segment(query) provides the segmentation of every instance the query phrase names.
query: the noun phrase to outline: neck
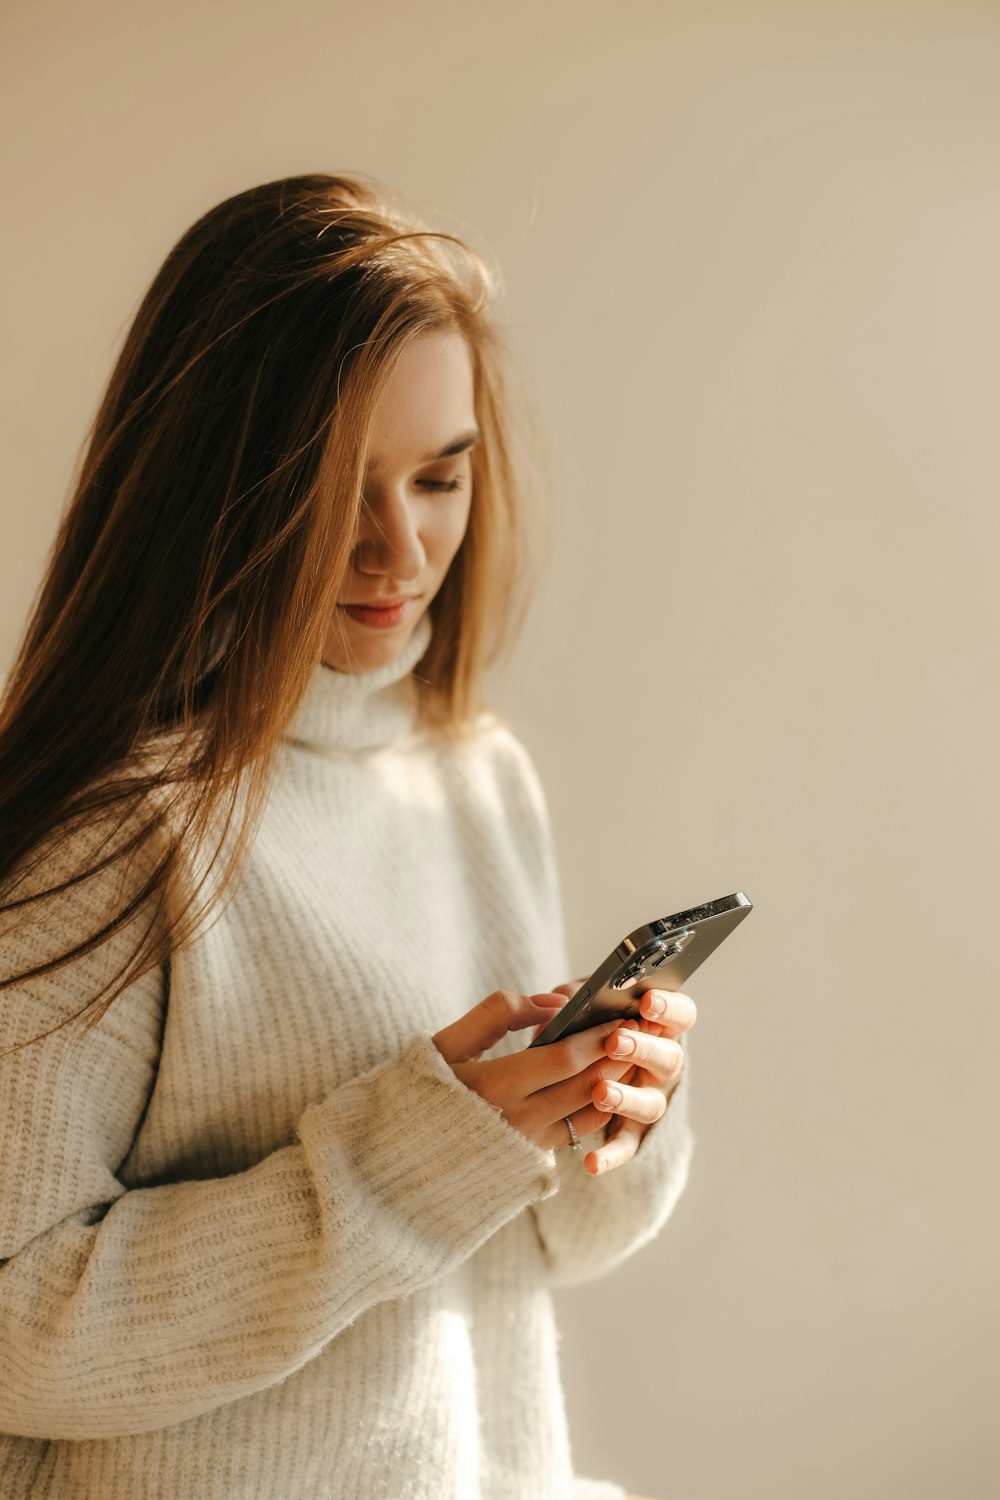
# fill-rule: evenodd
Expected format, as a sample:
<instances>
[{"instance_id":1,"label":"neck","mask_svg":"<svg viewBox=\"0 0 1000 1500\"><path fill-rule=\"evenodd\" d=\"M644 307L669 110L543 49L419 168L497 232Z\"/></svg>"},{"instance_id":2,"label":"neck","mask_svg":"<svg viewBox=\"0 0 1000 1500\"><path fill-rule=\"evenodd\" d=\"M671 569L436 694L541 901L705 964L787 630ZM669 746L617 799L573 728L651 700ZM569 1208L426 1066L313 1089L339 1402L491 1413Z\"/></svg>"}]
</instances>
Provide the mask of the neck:
<instances>
[{"instance_id":1,"label":"neck","mask_svg":"<svg viewBox=\"0 0 1000 1500\"><path fill-rule=\"evenodd\" d=\"M408 736L417 726L417 686L413 673L431 642L432 624L428 610L419 619L408 641L392 661L358 673L345 673L320 661L286 733L286 741L320 751L353 752L381 747Z\"/></svg>"}]
</instances>

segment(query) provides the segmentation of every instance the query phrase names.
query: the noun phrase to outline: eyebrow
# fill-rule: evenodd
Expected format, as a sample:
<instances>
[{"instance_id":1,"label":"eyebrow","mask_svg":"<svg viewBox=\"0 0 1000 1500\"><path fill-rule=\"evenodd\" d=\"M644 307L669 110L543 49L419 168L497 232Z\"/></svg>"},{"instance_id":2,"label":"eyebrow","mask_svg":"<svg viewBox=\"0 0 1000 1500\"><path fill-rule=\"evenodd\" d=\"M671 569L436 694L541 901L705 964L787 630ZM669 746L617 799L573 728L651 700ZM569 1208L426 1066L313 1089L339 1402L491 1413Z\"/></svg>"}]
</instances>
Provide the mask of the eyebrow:
<instances>
[{"instance_id":1,"label":"eyebrow","mask_svg":"<svg viewBox=\"0 0 1000 1500\"><path fill-rule=\"evenodd\" d=\"M477 429L471 429L457 437L438 452L429 455L421 462L431 462L458 454L473 446L481 440L481 432ZM377 460L370 460L367 466L367 472L372 472L378 467Z\"/></svg>"}]
</instances>

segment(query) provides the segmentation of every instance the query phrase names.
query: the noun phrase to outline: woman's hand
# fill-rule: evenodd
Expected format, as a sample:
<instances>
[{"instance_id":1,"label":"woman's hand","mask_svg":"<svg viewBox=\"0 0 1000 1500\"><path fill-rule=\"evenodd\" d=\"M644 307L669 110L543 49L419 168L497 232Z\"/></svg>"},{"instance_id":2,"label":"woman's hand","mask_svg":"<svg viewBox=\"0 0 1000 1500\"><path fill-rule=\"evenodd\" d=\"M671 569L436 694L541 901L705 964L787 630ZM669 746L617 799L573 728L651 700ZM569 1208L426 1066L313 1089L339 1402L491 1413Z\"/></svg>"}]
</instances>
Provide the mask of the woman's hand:
<instances>
[{"instance_id":1,"label":"woman's hand","mask_svg":"<svg viewBox=\"0 0 1000 1500\"><path fill-rule=\"evenodd\" d=\"M684 993L650 989L643 992L640 1002L641 1021L630 1019L605 1031L603 1051L608 1060L626 1062L626 1069L615 1079L609 1073L596 1080L592 1092L592 1105L607 1122L603 1147L586 1155L583 1167L594 1176L630 1161L649 1128L662 1116L681 1077L686 1057L679 1037L697 1022L697 1008L693 999ZM579 1135L595 1128L588 1111L580 1117L570 1116ZM581 979L569 984L555 987L553 992L571 998L586 980Z\"/></svg>"},{"instance_id":2,"label":"woman's hand","mask_svg":"<svg viewBox=\"0 0 1000 1500\"><path fill-rule=\"evenodd\" d=\"M565 1117L570 1114L579 1133L595 1129L606 1120L606 1114L589 1102L597 1084L633 1073L634 1069L608 1058L604 1048L605 1038L619 1029L616 1022L605 1022L538 1048L526 1048L503 1057L481 1060L482 1053L500 1040L508 1031L534 1025L537 1032L566 1001L563 993L549 992L527 996L499 989L431 1038L457 1078L492 1104L514 1128L545 1150L570 1145Z\"/></svg>"}]
</instances>

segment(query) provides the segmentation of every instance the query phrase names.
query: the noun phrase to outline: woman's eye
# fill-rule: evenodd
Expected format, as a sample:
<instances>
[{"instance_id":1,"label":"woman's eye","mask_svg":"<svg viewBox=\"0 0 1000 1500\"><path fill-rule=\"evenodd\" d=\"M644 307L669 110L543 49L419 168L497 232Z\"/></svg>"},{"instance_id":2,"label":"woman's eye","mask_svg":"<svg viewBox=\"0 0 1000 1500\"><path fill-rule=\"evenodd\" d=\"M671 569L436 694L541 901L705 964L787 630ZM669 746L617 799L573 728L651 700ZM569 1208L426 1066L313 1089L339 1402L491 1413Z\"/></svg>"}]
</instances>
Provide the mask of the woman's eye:
<instances>
[{"instance_id":1,"label":"woman's eye","mask_svg":"<svg viewBox=\"0 0 1000 1500\"><path fill-rule=\"evenodd\" d=\"M417 481L417 483L433 491L454 491L462 488L462 482L461 478L456 478L449 481L444 481L426 478Z\"/></svg>"}]
</instances>

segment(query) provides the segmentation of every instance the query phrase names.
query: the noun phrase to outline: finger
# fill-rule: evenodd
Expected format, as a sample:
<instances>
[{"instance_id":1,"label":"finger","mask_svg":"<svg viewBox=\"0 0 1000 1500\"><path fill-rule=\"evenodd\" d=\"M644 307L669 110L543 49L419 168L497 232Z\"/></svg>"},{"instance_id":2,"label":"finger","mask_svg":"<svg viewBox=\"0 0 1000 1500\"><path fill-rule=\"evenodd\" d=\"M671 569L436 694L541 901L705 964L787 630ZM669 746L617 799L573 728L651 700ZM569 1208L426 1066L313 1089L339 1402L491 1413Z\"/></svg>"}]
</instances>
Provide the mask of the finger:
<instances>
[{"instance_id":1,"label":"finger","mask_svg":"<svg viewBox=\"0 0 1000 1500\"><path fill-rule=\"evenodd\" d=\"M639 1022L631 1016L627 1021L620 1024L623 1026L648 1026L652 1023L646 1022ZM545 1022L541 1022L541 1025L535 1026L534 1032L532 1032L532 1041L534 1041L535 1037L539 1037L549 1023ZM554 1008L557 1011L563 1008L558 1006ZM566 985L564 989L571 989L571 986ZM659 1032L661 1028L654 1028ZM605 1025L614 1025L610 1022ZM553 995L555 995L555 990L552 991ZM552 1014L556 1014L554 1010Z\"/></svg>"},{"instance_id":2,"label":"finger","mask_svg":"<svg viewBox=\"0 0 1000 1500\"><path fill-rule=\"evenodd\" d=\"M578 1138L582 1138L594 1131L605 1128L608 1123L608 1116L588 1103L580 1108L567 1110L566 1114L553 1123L561 1126L563 1133L563 1144L568 1146L572 1144L565 1122L571 1121Z\"/></svg>"},{"instance_id":3,"label":"finger","mask_svg":"<svg viewBox=\"0 0 1000 1500\"><path fill-rule=\"evenodd\" d=\"M602 1042L604 1034L617 1023L609 1022L588 1032L578 1033L563 1041L532 1050L527 1048L510 1055L476 1062L478 1073L477 1089L492 1098L501 1098L513 1088L519 1103L530 1101L535 1128L549 1128L554 1137L548 1144L558 1146L570 1143L564 1120L571 1115L578 1133L601 1127L606 1118L589 1103L594 1084L606 1078L634 1077L640 1070L626 1063L608 1059L603 1053ZM541 1059L543 1065L554 1057L562 1070L571 1069L571 1076L551 1082L553 1071L550 1061L539 1087L531 1087ZM515 1062L518 1070L512 1079L511 1068ZM525 1079L526 1064L529 1076Z\"/></svg>"},{"instance_id":4,"label":"finger","mask_svg":"<svg viewBox=\"0 0 1000 1500\"><path fill-rule=\"evenodd\" d=\"M568 991L575 991L572 985L564 985L541 996L536 995L534 999L541 999L547 1002L550 998L553 1002L549 1019L565 1006ZM549 1022L545 1021L533 1027L532 1041L538 1036ZM555 1003L557 999L559 1003Z\"/></svg>"},{"instance_id":5,"label":"finger","mask_svg":"<svg viewBox=\"0 0 1000 1500\"><path fill-rule=\"evenodd\" d=\"M585 978L580 979L556 986L554 986L552 992L558 994L563 995L568 998L572 998L579 990L585 982Z\"/></svg>"},{"instance_id":6,"label":"finger","mask_svg":"<svg viewBox=\"0 0 1000 1500\"><path fill-rule=\"evenodd\" d=\"M555 1041L538 1048L525 1047L519 1055L526 1072L527 1093L531 1094L557 1086L599 1062L608 1063L604 1045L605 1037L618 1028L618 1022L610 1021L560 1037Z\"/></svg>"},{"instance_id":7,"label":"finger","mask_svg":"<svg viewBox=\"0 0 1000 1500\"><path fill-rule=\"evenodd\" d=\"M605 1039L605 1054L612 1059L623 1059L645 1070L659 1083L670 1083L677 1077L684 1064L685 1058L684 1048L680 1041L638 1030L625 1031L619 1027Z\"/></svg>"},{"instance_id":8,"label":"finger","mask_svg":"<svg viewBox=\"0 0 1000 1500\"><path fill-rule=\"evenodd\" d=\"M449 1064L475 1058L499 1041L508 1031L520 1029L538 1023L541 1018L545 1025L562 1003L562 999L548 992L527 996L500 988L492 993L454 1022L438 1031L432 1038L439 1051Z\"/></svg>"},{"instance_id":9,"label":"finger","mask_svg":"<svg viewBox=\"0 0 1000 1500\"><path fill-rule=\"evenodd\" d=\"M521 1029L534 1023L535 1016L540 1013L547 1018L542 1024L546 1024L565 1004L564 998L552 992L541 992L520 997L526 1004L522 1007L522 1019L516 1019L511 1022L509 1029Z\"/></svg>"},{"instance_id":10,"label":"finger","mask_svg":"<svg viewBox=\"0 0 1000 1500\"><path fill-rule=\"evenodd\" d=\"M623 1063L608 1062L598 1064L571 1080L553 1088L553 1098L559 1100L555 1107L571 1118L578 1134L583 1135L608 1123L608 1113L595 1107L590 1100L598 1083L605 1081L612 1084L638 1084L641 1080L641 1069Z\"/></svg>"},{"instance_id":11,"label":"finger","mask_svg":"<svg viewBox=\"0 0 1000 1500\"><path fill-rule=\"evenodd\" d=\"M605 1140L599 1148L587 1153L583 1164L588 1173L595 1176L622 1166L635 1155L642 1138L644 1128L640 1123L617 1116L608 1124Z\"/></svg>"},{"instance_id":12,"label":"finger","mask_svg":"<svg viewBox=\"0 0 1000 1500\"><path fill-rule=\"evenodd\" d=\"M629 1084L641 1081L642 1069L621 1062L606 1059L597 1062L571 1079L537 1092L533 1097L544 1110L547 1118L554 1123L566 1118L570 1118L578 1135L582 1136L607 1125L610 1117L607 1111L597 1109L591 1100L597 1085L603 1082Z\"/></svg>"},{"instance_id":13,"label":"finger","mask_svg":"<svg viewBox=\"0 0 1000 1500\"><path fill-rule=\"evenodd\" d=\"M615 1121L623 1117L598 1109L592 1104L588 1104L582 1108L567 1113L562 1119L571 1121L577 1134L581 1139L594 1132L602 1129L606 1132ZM566 1146L573 1144L567 1130L565 1141Z\"/></svg>"},{"instance_id":14,"label":"finger","mask_svg":"<svg viewBox=\"0 0 1000 1500\"><path fill-rule=\"evenodd\" d=\"M645 1019L658 1023L667 1035L674 1037L683 1032L691 1029L697 1021L697 1007L695 1001L685 993L652 989L643 993L640 1002L640 1012Z\"/></svg>"},{"instance_id":15,"label":"finger","mask_svg":"<svg viewBox=\"0 0 1000 1500\"><path fill-rule=\"evenodd\" d=\"M667 1097L663 1090L653 1085L636 1086L604 1081L595 1086L591 1101L599 1111L613 1113L644 1124L650 1124L660 1119L667 1107Z\"/></svg>"},{"instance_id":16,"label":"finger","mask_svg":"<svg viewBox=\"0 0 1000 1500\"><path fill-rule=\"evenodd\" d=\"M583 1138L603 1128L601 1144L584 1157L584 1168L592 1175L598 1175L597 1161L607 1157L609 1168L621 1165L634 1155L645 1133L655 1121L644 1122L619 1113L610 1113L590 1103L578 1109L567 1108L562 1118L552 1121L556 1138L548 1143L556 1147L569 1147L572 1143L565 1120L570 1120L578 1137ZM623 1082L626 1086L642 1071L633 1067L624 1075ZM615 1151L608 1153L604 1148L612 1141L616 1142ZM672 1088L666 1095L667 1106L673 1092Z\"/></svg>"}]
</instances>

